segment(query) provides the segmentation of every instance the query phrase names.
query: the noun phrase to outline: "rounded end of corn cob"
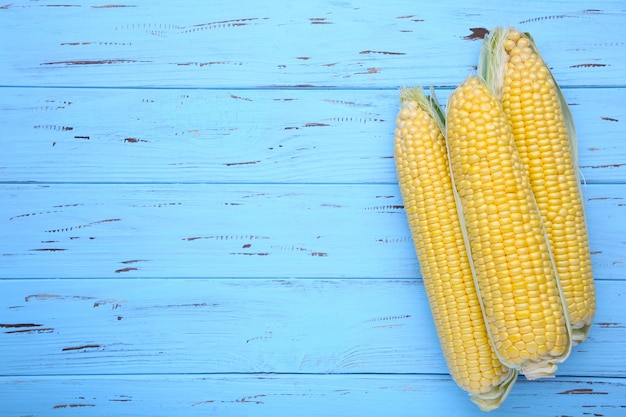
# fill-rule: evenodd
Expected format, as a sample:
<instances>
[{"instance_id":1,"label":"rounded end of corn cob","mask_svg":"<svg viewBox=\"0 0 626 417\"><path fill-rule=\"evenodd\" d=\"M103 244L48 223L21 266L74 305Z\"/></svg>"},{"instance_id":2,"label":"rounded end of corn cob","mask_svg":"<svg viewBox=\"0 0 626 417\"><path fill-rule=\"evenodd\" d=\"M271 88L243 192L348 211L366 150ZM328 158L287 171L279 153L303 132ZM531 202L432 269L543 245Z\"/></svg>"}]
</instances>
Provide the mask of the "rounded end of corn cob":
<instances>
[{"instance_id":1,"label":"rounded end of corn cob","mask_svg":"<svg viewBox=\"0 0 626 417\"><path fill-rule=\"evenodd\" d=\"M490 391L482 393L474 393L470 394L470 400L478 406L481 411L492 411L500 407L507 397L517 378L518 374L516 370L510 369L508 375L503 379L499 385L493 387Z\"/></svg>"},{"instance_id":2,"label":"rounded end of corn cob","mask_svg":"<svg viewBox=\"0 0 626 417\"><path fill-rule=\"evenodd\" d=\"M572 339L573 345L577 345L577 344L581 343L587 339L589 332L591 328L591 324L587 324L580 328L572 328Z\"/></svg>"},{"instance_id":3,"label":"rounded end of corn cob","mask_svg":"<svg viewBox=\"0 0 626 417\"><path fill-rule=\"evenodd\" d=\"M519 371L529 380L533 380L541 378L553 378L558 368L556 364L552 362L539 362L535 363L533 362L524 367Z\"/></svg>"}]
</instances>

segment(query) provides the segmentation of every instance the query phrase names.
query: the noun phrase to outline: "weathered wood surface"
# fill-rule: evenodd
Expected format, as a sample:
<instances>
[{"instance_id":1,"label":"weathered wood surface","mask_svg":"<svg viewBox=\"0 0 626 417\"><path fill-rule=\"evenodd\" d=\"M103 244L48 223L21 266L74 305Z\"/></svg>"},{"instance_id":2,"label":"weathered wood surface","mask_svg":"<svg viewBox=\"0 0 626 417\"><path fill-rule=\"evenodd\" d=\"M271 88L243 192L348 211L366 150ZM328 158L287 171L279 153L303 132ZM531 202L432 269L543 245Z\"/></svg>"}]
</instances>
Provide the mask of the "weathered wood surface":
<instances>
[{"instance_id":1,"label":"weathered wood surface","mask_svg":"<svg viewBox=\"0 0 626 417\"><path fill-rule=\"evenodd\" d=\"M212 373L359 374L447 374L440 352L421 280L345 279L167 279L127 280L113 283L109 280L3 280L0 285L7 311L0 326L0 354L5 374L26 376L55 375L115 374L119 375ZM626 378L626 369L616 366L626 348L626 326L623 317L616 314L626 293L621 282L598 281L598 297L604 301L597 314L595 326L588 342L577 346L568 361L559 366L559 374L579 377Z\"/></svg>"},{"instance_id":2,"label":"weathered wood surface","mask_svg":"<svg viewBox=\"0 0 626 417\"><path fill-rule=\"evenodd\" d=\"M112 415L121 417L182 415L189 416L263 416L292 415L316 417L322 415L342 417L386 415L391 417L423 415L443 415L457 417L480 415L511 417L539 416L543 417L564 416L586 417L591 416L622 417L626 408L626 388L622 383L602 378L559 378L555 380L519 381L508 399L507 406L487 414L476 412L476 407L466 398L465 394L444 377L436 375L181 375L168 376L158 375L116 376L98 375L91 377L19 377L0 378L0 399L6 400L4 409L9 416L32 415L38 416L59 415Z\"/></svg>"},{"instance_id":3,"label":"weathered wood surface","mask_svg":"<svg viewBox=\"0 0 626 417\"><path fill-rule=\"evenodd\" d=\"M12 184L0 186L0 199L11 203L0 206L0 237L0 277L11 278L233 277L413 278L418 274L418 266L399 191L395 184ZM626 273L625 237L626 233L626 188L621 184L591 184L584 187L593 264L596 278L622 280Z\"/></svg>"},{"instance_id":4,"label":"weathered wood surface","mask_svg":"<svg viewBox=\"0 0 626 417\"><path fill-rule=\"evenodd\" d=\"M467 417L483 415L450 380L438 346L396 182L391 143L400 85L435 84L441 102L476 66L481 28L510 24L532 33L561 85L575 117L599 308L589 340L576 348L553 381L518 381L505 405L491 415L522 416L622 416L626 411L625 309L626 283L626 42L622 39L626 10L622 1L601 1L461 2L369 1L345 2L164 2L110 4L92 1L58 2L43 0L0 4L0 404L1 416L94 415L138 416L195 415L403 416L436 414Z\"/></svg>"},{"instance_id":5,"label":"weathered wood surface","mask_svg":"<svg viewBox=\"0 0 626 417\"><path fill-rule=\"evenodd\" d=\"M533 33L561 83L565 85L621 85L626 75L626 44L623 38L624 7L622 1L610 0L588 2L536 1L523 3L511 1L489 4L479 0L454 1L312 2L269 1L207 2L196 0L175 3L160 0L149 5L120 3L116 5L92 1L83 1L65 4L51 1L22 1L4 5L2 12L3 47L0 51L0 67L5 85L134 87L138 86L237 87L393 87L413 82L440 85L457 85L475 65L480 42L475 40L481 28L489 29L497 25L514 25Z\"/></svg>"},{"instance_id":6,"label":"weathered wood surface","mask_svg":"<svg viewBox=\"0 0 626 417\"><path fill-rule=\"evenodd\" d=\"M8 122L3 130L2 171L5 181L126 183L130 182L295 183L396 183L392 140L398 104L397 89L373 90L263 90L115 89L20 88L5 89L0 97L0 110ZM577 124L581 171L587 183L623 182L626 175L623 125L626 120L625 88L569 88L564 90ZM444 104L450 89L438 89L438 96Z\"/></svg>"}]
</instances>

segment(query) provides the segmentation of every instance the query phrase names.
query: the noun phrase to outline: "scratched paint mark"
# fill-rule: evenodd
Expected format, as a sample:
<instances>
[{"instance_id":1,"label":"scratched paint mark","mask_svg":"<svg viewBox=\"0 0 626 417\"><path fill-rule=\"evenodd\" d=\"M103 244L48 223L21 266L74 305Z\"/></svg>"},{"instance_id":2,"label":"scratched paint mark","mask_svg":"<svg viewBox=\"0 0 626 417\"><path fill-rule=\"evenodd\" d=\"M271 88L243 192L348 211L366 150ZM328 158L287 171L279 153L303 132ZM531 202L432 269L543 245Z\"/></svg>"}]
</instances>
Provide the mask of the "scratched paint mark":
<instances>
[{"instance_id":1,"label":"scratched paint mark","mask_svg":"<svg viewBox=\"0 0 626 417\"><path fill-rule=\"evenodd\" d=\"M411 318L411 314L405 314L403 315L387 316L383 317L379 317L366 320L363 322L378 322L383 321L402 320Z\"/></svg>"},{"instance_id":2,"label":"scratched paint mark","mask_svg":"<svg viewBox=\"0 0 626 417\"><path fill-rule=\"evenodd\" d=\"M109 299L107 300L101 300L94 302L93 306L94 308L98 308L98 307L111 304L111 308L112 310L116 310L122 307L121 303L127 302L125 301L127 300L115 299Z\"/></svg>"},{"instance_id":3,"label":"scratched paint mark","mask_svg":"<svg viewBox=\"0 0 626 417\"><path fill-rule=\"evenodd\" d=\"M266 17L264 18L247 18L235 19L220 21L198 24L192 26L184 29L181 33L191 33L203 30L208 30L230 28L242 27L251 24L257 25L261 23L260 20L266 20L270 19Z\"/></svg>"},{"instance_id":4,"label":"scratched paint mark","mask_svg":"<svg viewBox=\"0 0 626 417\"><path fill-rule=\"evenodd\" d=\"M123 141L126 143L136 143L145 142L149 142L148 140L140 139L132 137L127 137L126 139L125 137Z\"/></svg>"},{"instance_id":5,"label":"scratched paint mark","mask_svg":"<svg viewBox=\"0 0 626 417\"><path fill-rule=\"evenodd\" d=\"M37 212L20 214L9 218L10 221L16 219L23 217L38 216L44 214L62 213L64 211L62 210L48 210L46 211L41 211ZM82 204L64 204L60 205L52 206L52 208L57 208L76 207L84 205Z\"/></svg>"},{"instance_id":6,"label":"scratched paint mark","mask_svg":"<svg viewBox=\"0 0 626 417\"><path fill-rule=\"evenodd\" d=\"M128 59L108 59L106 60L80 60L64 61L46 62L39 64L42 65L96 65L122 64L131 63L148 63L153 61L126 60Z\"/></svg>"},{"instance_id":7,"label":"scratched paint mark","mask_svg":"<svg viewBox=\"0 0 626 417\"><path fill-rule=\"evenodd\" d=\"M131 205L128 207L147 208L159 208L176 206L180 206L183 204L180 202L171 202L167 203L157 203L153 204L135 205Z\"/></svg>"},{"instance_id":8,"label":"scratched paint mark","mask_svg":"<svg viewBox=\"0 0 626 417\"><path fill-rule=\"evenodd\" d=\"M133 8L138 6L130 5L110 4L107 5L93 6L90 7L97 9L116 8Z\"/></svg>"},{"instance_id":9,"label":"scratched paint mark","mask_svg":"<svg viewBox=\"0 0 626 417\"><path fill-rule=\"evenodd\" d=\"M373 68L369 68L364 72L358 72L354 74L374 74L379 73L381 72L381 68L375 68L371 67Z\"/></svg>"},{"instance_id":10,"label":"scratched paint mark","mask_svg":"<svg viewBox=\"0 0 626 417\"><path fill-rule=\"evenodd\" d=\"M406 243L412 240L412 238L408 236L403 236L405 237L395 238L382 238L376 239L376 242L386 244L399 244Z\"/></svg>"},{"instance_id":11,"label":"scratched paint mark","mask_svg":"<svg viewBox=\"0 0 626 417\"><path fill-rule=\"evenodd\" d=\"M126 395L119 395L118 398L115 398L109 399L109 401L114 402L128 402L132 401L132 396Z\"/></svg>"},{"instance_id":12,"label":"scratched paint mark","mask_svg":"<svg viewBox=\"0 0 626 417\"><path fill-rule=\"evenodd\" d=\"M204 239L227 240L257 240L259 239L264 240L271 239L267 236L249 235L217 235L213 236L200 236L184 238L182 240L188 241L192 241Z\"/></svg>"},{"instance_id":13,"label":"scratched paint mark","mask_svg":"<svg viewBox=\"0 0 626 417\"><path fill-rule=\"evenodd\" d=\"M51 408L55 409L74 408L89 407L94 407L97 405L93 404L83 404L73 403L71 404L64 404L56 405Z\"/></svg>"},{"instance_id":14,"label":"scratched paint mark","mask_svg":"<svg viewBox=\"0 0 626 417\"><path fill-rule=\"evenodd\" d=\"M241 403L248 402L252 402L249 400L254 400L260 398L266 397L266 395L262 394L261 395L257 395L245 397L244 397L240 399L234 401L236 402ZM256 404L263 404L263 402L259 401L251 401L254 402Z\"/></svg>"},{"instance_id":15,"label":"scratched paint mark","mask_svg":"<svg viewBox=\"0 0 626 417\"><path fill-rule=\"evenodd\" d=\"M269 247L273 250L283 251L304 252L309 252L309 249L302 247L295 246L291 245L292 246L282 245L272 245Z\"/></svg>"},{"instance_id":16,"label":"scratched paint mark","mask_svg":"<svg viewBox=\"0 0 626 417\"><path fill-rule=\"evenodd\" d=\"M601 117L602 120L614 122L619 122L619 119L608 117Z\"/></svg>"},{"instance_id":17,"label":"scratched paint mark","mask_svg":"<svg viewBox=\"0 0 626 417\"><path fill-rule=\"evenodd\" d=\"M35 327L41 327L42 325L43 324L31 323L0 323L0 328L14 328Z\"/></svg>"},{"instance_id":18,"label":"scratched paint mark","mask_svg":"<svg viewBox=\"0 0 626 417\"><path fill-rule=\"evenodd\" d=\"M217 65L232 65L239 66L243 65L243 62L223 61L196 62L191 61L189 62L181 62L183 63L170 62L169 64L180 66L196 66L201 67Z\"/></svg>"},{"instance_id":19,"label":"scratched paint mark","mask_svg":"<svg viewBox=\"0 0 626 417\"><path fill-rule=\"evenodd\" d=\"M311 254L309 255L316 257L326 257L329 255L325 252L311 252Z\"/></svg>"},{"instance_id":20,"label":"scratched paint mark","mask_svg":"<svg viewBox=\"0 0 626 417\"><path fill-rule=\"evenodd\" d=\"M39 334L44 333L52 333L54 332L54 328L42 327L37 327L39 328L29 329L22 329L3 332L6 334L16 334L35 333Z\"/></svg>"},{"instance_id":21,"label":"scratched paint mark","mask_svg":"<svg viewBox=\"0 0 626 417\"><path fill-rule=\"evenodd\" d=\"M265 252L231 252L230 255L235 255L254 256L269 256L269 253Z\"/></svg>"},{"instance_id":22,"label":"scratched paint mark","mask_svg":"<svg viewBox=\"0 0 626 417\"><path fill-rule=\"evenodd\" d=\"M578 388L580 389L565 390L567 391L560 392L557 394L572 395L581 395L579 394L586 395L608 395L608 392L594 391L593 389L589 388Z\"/></svg>"},{"instance_id":23,"label":"scratched paint mark","mask_svg":"<svg viewBox=\"0 0 626 417\"><path fill-rule=\"evenodd\" d=\"M62 248L37 248L35 249L30 249L30 251L51 252L56 252L65 251L68 249Z\"/></svg>"},{"instance_id":24,"label":"scratched paint mark","mask_svg":"<svg viewBox=\"0 0 626 417\"><path fill-rule=\"evenodd\" d=\"M626 328L626 326L616 322L600 322L596 324L601 328L609 328L607 329L616 328Z\"/></svg>"},{"instance_id":25,"label":"scratched paint mark","mask_svg":"<svg viewBox=\"0 0 626 417\"><path fill-rule=\"evenodd\" d=\"M340 100L332 99L324 99L324 103L325 102L333 104L344 105L352 107L371 107L372 105L373 104L365 103L358 103L351 101Z\"/></svg>"},{"instance_id":26,"label":"scratched paint mark","mask_svg":"<svg viewBox=\"0 0 626 417\"><path fill-rule=\"evenodd\" d=\"M519 22L519 24L523 24L527 23L543 21L548 20L553 20L566 18L568 16L564 14L560 15L554 15L538 17L525 20ZM574 16L569 16L569 17L573 17Z\"/></svg>"},{"instance_id":27,"label":"scratched paint mark","mask_svg":"<svg viewBox=\"0 0 626 417\"><path fill-rule=\"evenodd\" d=\"M228 166L247 165L252 165L261 162L260 160L257 160L253 161L237 162L225 163L222 165Z\"/></svg>"},{"instance_id":28,"label":"scratched paint mark","mask_svg":"<svg viewBox=\"0 0 626 417\"><path fill-rule=\"evenodd\" d=\"M243 404L244 403L260 405L265 403L257 399L265 397L267 396L264 394L248 396L233 400L220 400L219 403L239 403ZM192 408L193 407L206 404L211 404L217 402L216 400L206 400L198 402L192 404Z\"/></svg>"},{"instance_id":29,"label":"scratched paint mark","mask_svg":"<svg viewBox=\"0 0 626 417\"><path fill-rule=\"evenodd\" d=\"M27 213L11 217L9 220L12 221L15 219L28 217L40 215L47 214L59 213L63 211L59 210L49 210L51 211L39 212Z\"/></svg>"},{"instance_id":30,"label":"scratched paint mark","mask_svg":"<svg viewBox=\"0 0 626 417\"><path fill-rule=\"evenodd\" d=\"M246 340L246 343L249 343L255 341L270 339L273 337L273 333L270 331L268 331L263 334L264 335L259 336L256 336Z\"/></svg>"},{"instance_id":31,"label":"scratched paint mark","mask_svg":"<svg viewBox=\"0 0 626 417\"><path fill-rule=\"evenodd\" d=\"M310 23L313 24L333 24L333 22L331 22L327 21L327 18L309 18Z\"/></svg>"},{"instance_id":32,"label":"scratched paint mark","mask_svg":"<svg viewBox=\"0 0 626 417\"><path fill-rule=\"evenodd\" d=\"M67 299L82 300L91 300L95 297L85 296L66 296L54 294L34 294L25 297L25 302L29 302L33 300L63 300Z\"/></svg>"},{"instance_id":33,"label":"scratched paint mark","mask_svg":"<svg viewBox=\"0 0 626 417\"><path fill-rule=\"evenodd\" d=\"M619 168L623 166L626 166L626 164L621 164L618 163L614 164L606 164L602 165L586 166L580 166L580 168L588 168L592 169L603 168Z\"/></svg>"},{"instance_id":34,"label":"scratched paint mark","mask_svg":"<svg viewBox=\"0 0 626 417\"><path fill-rule=\"evenodd\" d=\"M415 15L406 15L402 16L398 16L397 19L405 19L410 20L414 22L422 22L426 21L423 19L415 18L414 19Z\"/></svg>"},{"instance_id":35,"label":"scratched paint mark","mask_svg":"<svg viewBox=\"0 0 626 417\"><path fill-rule=\"evenodd\" d=\"M376 122L382 123L387 121L384 119L374 118L370 117L370 118L348 117L332 117L334 118L323 119L326 120L337 122L355 122L363 124L367 123Z\"/></svg>"},{"instance_id":36,"label":"scratched paint mark","mask_svg":"<svg viewBox=\"0 0 626 417\"><path fill-rule=\"evenodd\" d=\"M47 230L44 232L49 233L55 233L71 231L75 229L80 229L90 227L101 224L105 223L118 222L122 220L118 218L111 218L113 219L109 219L101 220L86 224L77 226L73 226L65 228L53 229Z\"/></svg>"},{"instance_id":37,"label":"scratched paint mark","mask_svg":"<svg viewBox=\"0 0 626 417\"><path fill-rule=\"evenodd\" d=\"M252 99L231 94L230 97L234 99L247 101L251 102L253 101Z\"/></svg>"},{"instance_id":38,"label":"scratched paint mark","mask_svg":"<svg viewBox=\"0 0 626 417\"><path fill-rule=\"evenodd\" d=\"M114 30L144 30L148 29L149 30L181 30L185 28L184 26L176 25L172 24L154 23L133 23L120 26L116 26Z\"/></svg>"},{"instance_id":39,"label":"scratched paint mark","mask_svg":"<svg viewBox=\"0 0 626 417\"><path fill-rule=\"evenodd\" d=\"M36 125L32 127L35 129L42 129L58 131L70 131L74 129L73 127L69 126L48 125Z\"/></svg>"},{"instance_id":40,"label":"scratched paint mark","mask_svg":"<svg viewBox=\"0 0 626 417\"><path fill-rule=\"evenodd\" d=\"M393 55L405 55L407 54L402 52L382 51L365 50L358 53L361 54L374 54Z\"/></svg>"},{"instance_id":41,"label":"scratched paint mark","mask_svg":"<svg viewBox=\"0 0 626 417\"><path fill-rule=\"evenodd\" d=\"M82 206L85 204L75 203L70 203L68 204L54 205L53 208L57 208L74 207Z\"/></svg>"},{"instance_id":42,"label":"scratched paint mark","mask_svg":"<svg viewBox=\"0 0 626 417\"><path fill-rule=\"evenodd\" d=\"M122 261L119 263L125 264L129 264L143 262L151 262L148 260L134 259L132 260Z\"/></svg>"},{"instance_id":43,"label":"scratched paint mark","mask_svg":"<svg viewBox=\"0 0 626 417\"><path fill-rule=\"evenodd\" d=\"M74 351L92 349L98 349L103 347L102 345L98 344L89 344L87 345L76 346L63 348L62 347L62 351L66 352L67 351Z\"/></svg>"},{"instance_id":44,"label":"scratched paint mark","mask_svg":"<svg viewBox=\"0 0 626 417\"><path fill-rule=\"evenodd\" d=\"M72 102L70 101L59 101L51 99L46 99L45 102L48 103L55 103L59 102L61 104L68 105L68 106L72 104Z\"/></svg>"},{"instance_id":45,"label":"scratched paint mark","mask_svg":"<svg viewBox=\"0 0 626 417\"><path fill-rule=\"evenodd\" d=\"M213 308L221 306L219 303L208 303L204 302L202 303L196 303L176 304L156 305L140 307L138 309L140 310L172 308L178 309L183 308L200 308L209 307Z\"/></svg>"},{"instance_id":46,"label":"scratched paint mark","mask_svg":"<svg viewBox=\"0 0 626 417\"><path fill-rule=\"evenodd\" d=\"M127 267L119 269L118 269L113 272L118 273L123 273L132 271L136 271L140 269L139 268L133 267Z\"/></svg>"},{"instance_id":47,"label":"scratched paint mark","mask_svg":"<svg viewBox=\"0 0 626 417\"><path fill-rule=\"evenodd\" d=\"M468 35L463 37L463 39L468 40L475 40L484 39L487 34L489 34L489 30L485 28L481 27L478 27L474 28L470 28L471 34Z\"/></svg>"},{"instance_id":48,"label":"scratched paint mark","mask_svg":"<svg viewBox=\"0 0 626 417\"><path fill-rule=\"evenodd\" d=\"M587 68L600 67L604 67L608 66L607 64L591 63L587 63L583 64L578 64L570 66L569 68Z\"/></svg>"},{"instance_id":49,"label":"scratched paint mark","mask_svg":"<svg viewBox=\"0 0 626 417\"><path fill-rule=\"evenodd\" d=\"M365 210L369 211L388 212L391 210L400 210L404 209L404 205L386 205L382 206L378 206L366 207Z\"/></svg>"},{"instance_id":50,"label":"scratched paint mark","mask_svg":"<svg viewBox=\"0 0 626 417\"><path fill-rule=\"evenodd\" d=\"M303 126L306 127L323 127L330 126L329 124L323 123L307 123Z\"/></svg>"},{"instance_id":51,"label":"scratched paint mark","mask_svg":"<svg viewBox=\"0 0 626 417\"><path fill-rule=\"evenodd\" d=\"M191 406L193 407L205 404L210 404L215 402L215 400L206 400L201 402L193 403Z\"/></svg>"}]
</instances>

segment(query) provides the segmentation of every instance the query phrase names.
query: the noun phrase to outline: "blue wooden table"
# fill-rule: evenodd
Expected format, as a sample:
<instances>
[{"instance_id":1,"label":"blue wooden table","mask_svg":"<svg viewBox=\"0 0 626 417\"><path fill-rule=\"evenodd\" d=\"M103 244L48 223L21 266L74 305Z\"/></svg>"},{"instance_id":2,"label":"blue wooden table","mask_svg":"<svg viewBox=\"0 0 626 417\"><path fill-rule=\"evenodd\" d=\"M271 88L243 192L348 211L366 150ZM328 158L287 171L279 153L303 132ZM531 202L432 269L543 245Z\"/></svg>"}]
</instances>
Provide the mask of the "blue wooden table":
<instances>
[{"instance_id":1,"label":"blue wooden table","mask_svg":"<svg viewBox=\"0 0 626 417\"><path fill-rule=\"evenodd\" d=\"M509 24L532 33L571 106L579 136L579 154L599 308L589 339L575 348L554 379L527 381L522 377L495 416L626 416L626 206L626 7L622 1L422 1L287 2L161 1L110 4L97 1L15 1L0 8L0 416L356 416L483 415L450 378L437 341L397 183L392 146L399 86L435 85L441 102L476 67L483 29Z\"/></svg>"}]
</instances>

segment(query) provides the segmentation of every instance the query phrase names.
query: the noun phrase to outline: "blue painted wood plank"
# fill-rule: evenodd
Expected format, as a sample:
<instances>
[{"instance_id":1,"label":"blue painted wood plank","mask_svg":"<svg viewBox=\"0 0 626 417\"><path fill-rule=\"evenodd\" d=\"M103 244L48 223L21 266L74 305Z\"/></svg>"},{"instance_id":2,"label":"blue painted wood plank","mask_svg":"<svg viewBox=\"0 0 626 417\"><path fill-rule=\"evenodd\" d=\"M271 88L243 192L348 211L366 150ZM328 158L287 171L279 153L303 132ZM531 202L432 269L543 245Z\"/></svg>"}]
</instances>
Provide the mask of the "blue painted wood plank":
<instances>
[{"instance_id":1,"label":"blue painted wood plank","mask_svg":"<svg viewBox=\"0 0 626 417\"><path fill-rule=\"evenodd\" d=\"M399 96L397 90L287 91L273 90L142 90L5 88L0 90L0 110L7 121L0 136L2 181L74 182L173 182L256 183L260 182L353 183L393 183L397 182L393 157L393 139ZM626 108L623 104L626 89L597 89L577 88L565 90L575 121L579 137L579 157L582 175L588 183L626 183ZM445 103L450 90L437 90L440 101Z\"/></svg>"},{"instance_id":2,"label":"blue painted wood plank","mask_svg":"<svg viewBox=\"0 0 626 417\"><path fill-rule=\"evenodd\" d=\"M213 277L336 277L411 278L417 275L417 261L397 184L312 185L154 184L90 184L0 185L0 278ZM593 266L596 277L603 279L623 279L626 275L624 243L626 239L626 188L622 185L589 184L584 191Z\"/></svg>"},{"instance_id":3,"label":"blue painted wood plank","mask_svg":"<svg viewBox=\"0 0 626 417\"><path fill-rule=\"evenodd\" d=\"M580 157L599 300L597 318L589 340L576 348L553 381L519 381L505 406L494 415L622 416L625 408L624 335L626 164L623 94L626 86L626 45L621 37L626 12L621 1L571 2L548 1L500 2L495 6L476 0L419 4L406 0L382 2L210 2L114 4L82 0L72 3L17 1L0 7L0 119L0 345L0 414L12 416L61 414L84 415L381 415L483 415L449 379L438 348L396 182L391 147L398 85L428 84L452 87L473 71L481 41L471 39L473 30L511 23L533 34L571 104L580 137ZM438 90L444 102L450 88Z\"/></svg>"},{"instance_id":4,"label":"blue painted wood plank","mask_svg":"<svg viewBox=\"0 0 626 417\"><path fill-rule=\"evenodd\" d=\"M115 375L215 373L362 374L449 374L440 349L421 280L343 279L225 279L206 280L151 279L147 280L0 280L0 355L3 359L0 376L71 375ZM588 340L575 347L566 362L560 365L557 375L587 379L593 377L626 378L626 326L622 300L626 295L626 281L597 280L598 311Z\"/></svg>"},{"instance_id":5,"label":"blue painted wood plank","mask_svg":"<svg viewBox=\"0 0 626 417\"><path fill-rule=\"evenodd\" d=\"M286 1L262 2L250 0L206 3L198 0L186 2L184 9L175 3L162 1L107 8L89 1L79 1L65 7L57 7L45 2L16 1L0 9L0 69L3 85L68 86L129 86L264 87L287 86L395 87L412 81L440 85L457 85L476 64L480 42L472 40L472 28L491 28L497 25L515 25L534 34L558 79L569 85L626 85L626 46L621 35L625 13L622 2L616 0L564 2L558 1L498 2L496 6L477 0L458 2L422 2L418 6L410 0L341 2L319 1L296 5Z\"/></svg>"},{"instance_id":6,"label":"blue painted wood plank","mask_svg":"<svg viewBox=\"0 0 626 417\"><path fill-rule=\"evenodd\" d=\"M215 415L224 416L265 416L292 415L317 417L323 415L342 417L385 415L391 417L423 415L441 415L457 417L486 416L449 379L440 376L400 375L187 375L172 376L147 375L141 376L47 377L16 377L0 378L0 399L5 417L58 415L63 416L169 416L174 415L197 416ZM557 378L553 380L518 381L501 409L490 412L488 416L525 417L529 416L622 417L626 406L626 388L621 379L592 378L584 380Z\"/></svg>"}]
</instances>

